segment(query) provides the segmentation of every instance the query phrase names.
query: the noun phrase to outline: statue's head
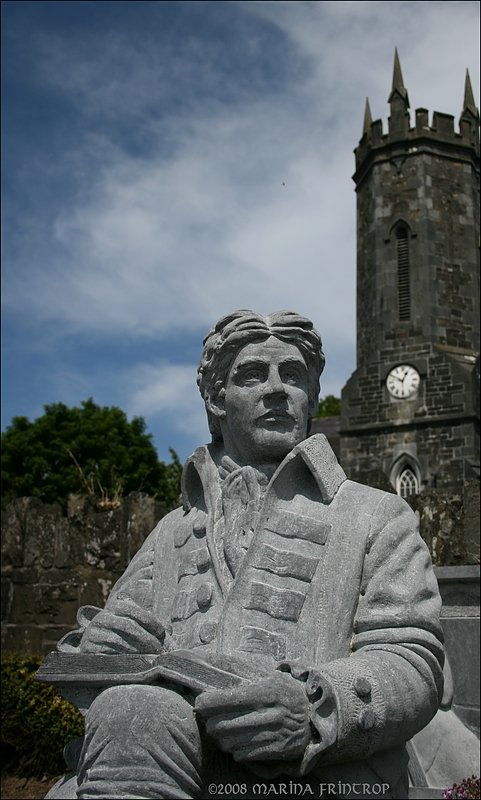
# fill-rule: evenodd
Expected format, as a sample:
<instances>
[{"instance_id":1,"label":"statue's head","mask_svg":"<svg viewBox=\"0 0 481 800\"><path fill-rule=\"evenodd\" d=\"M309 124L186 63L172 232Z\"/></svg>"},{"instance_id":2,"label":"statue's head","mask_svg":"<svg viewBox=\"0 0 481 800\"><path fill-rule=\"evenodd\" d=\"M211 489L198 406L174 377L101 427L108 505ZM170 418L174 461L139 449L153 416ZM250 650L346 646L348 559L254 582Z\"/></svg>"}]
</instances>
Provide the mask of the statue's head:
<instances>
[{"instance_id":1,"label":"statue's head","mask_svg":"<svg viewBox=\"0 0 481 800\"><path fill-rule=\"evenodd\" d=\"M214 442L223 442L228 448L234 438L237 452L245 445L249 455L260 457L254 450L266 450L267 461L271 454L275 460L281 458L307 436L312 417L317 409L320 385L319 381L324 365L321 339L311 321L293 312L281 311L265 316L246 310L239 310L223 317L207 334L199 368L197 382L206 406L210 430ZM247 448L251 439L251 451Z\"/></svg>"}]
</instances>

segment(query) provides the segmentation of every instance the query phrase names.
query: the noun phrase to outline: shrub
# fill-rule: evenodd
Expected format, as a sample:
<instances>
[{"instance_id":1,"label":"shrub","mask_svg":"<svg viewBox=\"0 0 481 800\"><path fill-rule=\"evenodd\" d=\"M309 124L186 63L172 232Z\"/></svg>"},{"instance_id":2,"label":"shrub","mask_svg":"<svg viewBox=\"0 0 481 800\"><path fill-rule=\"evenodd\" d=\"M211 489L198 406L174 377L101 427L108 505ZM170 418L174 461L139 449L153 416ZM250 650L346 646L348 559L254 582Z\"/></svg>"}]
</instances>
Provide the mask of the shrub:
<instances>
[{"instance_id":1,"label":"shrub","mask_svg":"<svg viewBox=\"0 0 481 800\"><path fill-rule=\"evenodd\" d=\"M39 656L31 656L8 654L1 658L2 724L2 772L27 777L58 776L67 770L62 755L64 746L73 738L83 735L84 731L83 717L73 705L64 700L56 690L34 681L34 676L43 659Z\"/></svg>"}]
</instances>

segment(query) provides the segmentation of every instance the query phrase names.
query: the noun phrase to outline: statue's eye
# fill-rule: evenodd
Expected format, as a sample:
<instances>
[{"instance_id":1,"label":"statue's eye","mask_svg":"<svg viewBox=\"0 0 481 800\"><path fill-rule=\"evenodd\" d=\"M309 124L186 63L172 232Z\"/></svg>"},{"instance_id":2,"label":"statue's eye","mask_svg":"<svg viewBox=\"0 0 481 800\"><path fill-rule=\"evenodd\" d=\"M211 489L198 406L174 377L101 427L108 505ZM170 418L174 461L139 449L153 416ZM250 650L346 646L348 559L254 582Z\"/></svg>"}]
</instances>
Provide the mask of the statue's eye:
<instances>
[{"instance_id":1,"label":"statue's eye","mask_svg":"<svg viewBox=\"0 0 481 800\"><path fill-rule=\"evenodd\" d=\"M295 368L290 367L283 370L282 379L284 383L293 384L298 384L301 380L301 375L300 371Z\"/></svg>"},{"instance_id":2,"label":"statue's eye","mask_svg":"<svg viewBox=\"0 0 481 800\"><path fill-rule=\"evenodd\" d=\"M245 370L243 374L244 381L253 381L251 382L262 381L264 378L264 371L259 367L252 367Z\"/></svg>"}]
</instances>

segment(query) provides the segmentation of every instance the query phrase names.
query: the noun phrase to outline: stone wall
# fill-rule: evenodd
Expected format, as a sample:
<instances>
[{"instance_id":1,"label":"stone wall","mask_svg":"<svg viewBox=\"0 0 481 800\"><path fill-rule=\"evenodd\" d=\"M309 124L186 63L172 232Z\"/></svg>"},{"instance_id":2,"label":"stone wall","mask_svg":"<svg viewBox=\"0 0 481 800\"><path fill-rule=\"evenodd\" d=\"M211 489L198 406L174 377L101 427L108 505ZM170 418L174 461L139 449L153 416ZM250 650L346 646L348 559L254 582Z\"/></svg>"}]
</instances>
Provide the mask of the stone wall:
<instances>
[{"instance_id":1,"label":"stone wall","mask_svg":"<svg viewBox=\"0 0 481 800\"><path fill-rule=\"evenodd\" d=\"M54 648L59 638L75 626L76 614L80 605L90 604L103 607L113 585L165 511L162 505L143 493L133 493L117 508L97 512L86 498L71 496L66 515L58 505L47 505L34 498L21 498L10 504L2 514L2 647L8 651L45 654Z\"/></svg>"},{"instance_id":2,"label":"stone wall","mask_svg":"<svg viewBox=\"0 0 481 800\"><path fill-rule=\"evenodd\" d=\"M429 547L434 564L439 566L462 565L479 565L480 561L480 505L479 480L466 482L462 491L457 493L446 493L426 492L406 498L419 518L421 534Z\"/></svg>"}]
</instances>

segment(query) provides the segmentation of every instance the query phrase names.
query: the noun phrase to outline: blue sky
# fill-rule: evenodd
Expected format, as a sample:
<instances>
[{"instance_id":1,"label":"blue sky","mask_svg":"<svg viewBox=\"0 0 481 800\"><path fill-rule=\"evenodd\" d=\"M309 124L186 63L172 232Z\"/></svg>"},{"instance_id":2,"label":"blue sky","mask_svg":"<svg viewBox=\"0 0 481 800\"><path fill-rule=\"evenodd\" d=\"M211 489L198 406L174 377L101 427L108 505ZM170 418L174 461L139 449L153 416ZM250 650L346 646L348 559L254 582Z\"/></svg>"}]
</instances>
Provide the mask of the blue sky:
<instances>
[{"instance_id":1,"label":"blue sky","mask_svg":"<svg viewBox=\"0 0 481 800\"><path fill-rule=\"evenodd\" d=\"M195 377L204 334L221 315L240 307L265 313L287 307L312 318L323 337L326 359L321 395L338 394L355 366L355 206L353 150L361 135L365 98L369 96L373 117L387 120L394 47L398 47L412 111L418 106L460 116L465 72L469 68L476 97L479 86L479 6L477 2L301 2L242 2L38 1L2 2L3 308L2 428L16 415L39 417L45 404L60 401L73 406L90 397L102 405L119 405L130 416L143 415L162 459L169 459L169 445L183 458L209 437Z\"/></svg>"}]
</instances>

